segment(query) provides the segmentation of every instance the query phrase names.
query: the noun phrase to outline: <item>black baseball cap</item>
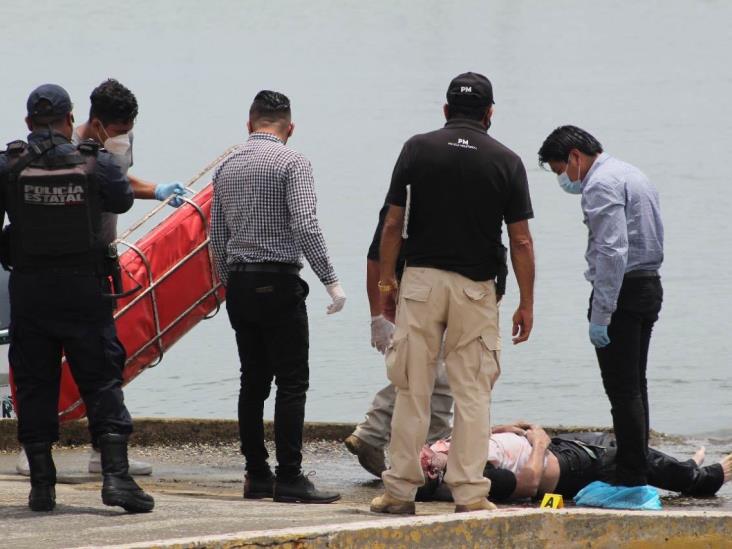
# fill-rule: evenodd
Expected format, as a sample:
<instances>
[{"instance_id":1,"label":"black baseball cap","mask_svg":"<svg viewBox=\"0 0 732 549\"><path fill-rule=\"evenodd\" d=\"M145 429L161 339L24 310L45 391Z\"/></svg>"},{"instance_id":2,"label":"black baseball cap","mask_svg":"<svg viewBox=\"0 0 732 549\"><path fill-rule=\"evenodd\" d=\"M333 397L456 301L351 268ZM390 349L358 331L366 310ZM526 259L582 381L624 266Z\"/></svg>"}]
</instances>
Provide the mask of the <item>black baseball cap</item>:
<instances>
[{"instance_id":1,"label":"black baseball cap","mask_svg":"<svg viewBox=\"0 0 732 549\"><path fill-rule=\"evenodd\" d=\"M72 111L72 103L69 95L64 88L55 84L44 84L33 90L29 96L27 102L27 115L32 118L41 117L45 118L54 117L62 117Z\"/></svg>"},{"instance_id":2,"label":"black baseball cap","mask_svg":"<svg viewBox=\"0 0 732 549\"><path fill-rule=\"evenodd\" d=\"M447 101L449 105L459 105L471 107L487 107L495 103L493 96L492 84L486 77L480 74L471 72L467 72L459 75L450 82L447 92Z\"/></svg>"}]
</instances>

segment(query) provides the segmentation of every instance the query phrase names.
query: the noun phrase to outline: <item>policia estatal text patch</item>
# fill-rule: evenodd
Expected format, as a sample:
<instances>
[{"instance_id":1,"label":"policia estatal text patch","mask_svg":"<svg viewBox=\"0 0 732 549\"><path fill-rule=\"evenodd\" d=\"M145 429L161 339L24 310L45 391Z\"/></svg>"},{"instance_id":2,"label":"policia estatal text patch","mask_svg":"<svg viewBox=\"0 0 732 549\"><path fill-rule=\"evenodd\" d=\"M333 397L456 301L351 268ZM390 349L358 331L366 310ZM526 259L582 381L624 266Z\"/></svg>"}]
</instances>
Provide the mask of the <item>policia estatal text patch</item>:
<instances>
[{"instance_id":1,"label":"policia estatal text patch","mask_svg":"<svg viewBox=\"0 0 732 549\"><path fill-rule=\"evenodd\" d=\"M70 184L41 186L27 185L23 185L23 192L24 202L28 203L48 205L75 205L85 203L85 190L83 186Z\"/></svg>"}]
</instances>

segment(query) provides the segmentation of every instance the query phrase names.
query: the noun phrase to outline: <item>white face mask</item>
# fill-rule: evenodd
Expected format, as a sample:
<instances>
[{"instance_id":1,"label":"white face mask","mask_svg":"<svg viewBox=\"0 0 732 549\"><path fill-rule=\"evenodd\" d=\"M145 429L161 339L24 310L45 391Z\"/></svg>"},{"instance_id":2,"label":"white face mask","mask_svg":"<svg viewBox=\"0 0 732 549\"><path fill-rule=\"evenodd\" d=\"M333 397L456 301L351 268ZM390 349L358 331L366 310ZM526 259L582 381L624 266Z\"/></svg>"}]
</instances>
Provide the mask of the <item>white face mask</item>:
<instances>
[{"instance_id":1,"label":"white face mask","mask_svg":"<svg viewBox=\"0 0 732 549\"><path fill-rule=\"evenodd\" d=\"M582 194L582 182L580 178L580 170L578 164L578 172L576 181L572 181L568 176L566 171L562 173L558 176L558 180L559 184L564 191L570 194Z\"/></svg>"},{"instance_id":2,"label":"white face mask","mask_svg":"<svg viewBox=\"0 0 732 549\"><path fill-rule=\"evenodd\" d=\"M115 161L123 172L125 175L132 164L132 147L131 143L132 135L132 131L129 132L112 137L107 136L103 143L104 149L112 155ZM102 128L106 135L106 130Z\"/></svg>"}]
</instances>

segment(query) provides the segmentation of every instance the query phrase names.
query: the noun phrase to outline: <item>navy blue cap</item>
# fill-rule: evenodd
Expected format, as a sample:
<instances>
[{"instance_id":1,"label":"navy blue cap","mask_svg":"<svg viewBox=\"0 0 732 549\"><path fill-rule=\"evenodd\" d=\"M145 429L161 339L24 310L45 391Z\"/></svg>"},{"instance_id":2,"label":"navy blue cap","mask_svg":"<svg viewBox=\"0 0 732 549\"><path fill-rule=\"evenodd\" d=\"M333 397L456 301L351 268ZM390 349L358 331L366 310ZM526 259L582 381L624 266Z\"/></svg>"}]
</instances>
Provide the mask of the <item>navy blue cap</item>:
<instances>
[{"instance_id":1,"label":"navy blue cap","mask_svg":"<svg viewBox=\"0 0 732 549\"><path fill-rule=\"evenodd\" d=\"M72 111L72 103L69 95L64 88L55 84L44 84L32 91L27 100L27 113L29 117L45 117L64 116Z\"/></svg>"},{"instance_id":2,"label":"navy blue cap","mask_svg":"<svg viewBox=\"0 0 732 549\"><path fill-rule=\"evenodd\" d=\"M461 105L471 107L487 107L495 103L493 95L492 84L486 77L480 74L471 72L467 72L459 75L450 82L446 95L448 104L453 105Z\"/></svg>"}]
</instances>

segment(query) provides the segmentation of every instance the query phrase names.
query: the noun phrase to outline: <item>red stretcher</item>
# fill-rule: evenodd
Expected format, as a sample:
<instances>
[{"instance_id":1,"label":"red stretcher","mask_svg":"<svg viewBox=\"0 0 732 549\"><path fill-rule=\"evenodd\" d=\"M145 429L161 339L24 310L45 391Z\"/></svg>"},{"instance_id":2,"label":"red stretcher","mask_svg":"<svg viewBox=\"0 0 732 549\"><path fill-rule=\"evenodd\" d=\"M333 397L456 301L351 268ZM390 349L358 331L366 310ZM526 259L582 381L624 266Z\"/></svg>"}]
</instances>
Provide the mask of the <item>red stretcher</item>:
<instances>
[{"instance_id":1,"label":"red stretcher","mask_svg":"<svg viewBox=\"0 0 732 549\"><path fill-rule=\"evenodd\" d=\"M152 230L133 244L127 239L167 204L161 204L119 237L117 243L120 250L127 248L120 256L123 292L138 289L126 297L118 299L114 315L118 337L128 354L122 376L125 385L146 370L159 364L166 351L197 324L217 313L225 299L225 288L218 279L210 246L209 225L213 189L210 183L192 197L181 197L186 203L174 210ZM68 364L64 357L62 366L59 406L59 417L62 422L83 418L87 413ZM189 187L230 153L229 149L188 184ZM11 377L11 386L15 397L15 387Z\"/></svg>"}]
</instances>

